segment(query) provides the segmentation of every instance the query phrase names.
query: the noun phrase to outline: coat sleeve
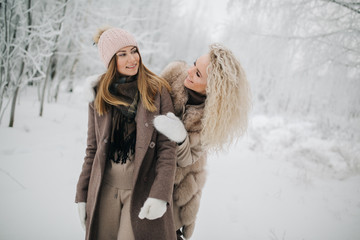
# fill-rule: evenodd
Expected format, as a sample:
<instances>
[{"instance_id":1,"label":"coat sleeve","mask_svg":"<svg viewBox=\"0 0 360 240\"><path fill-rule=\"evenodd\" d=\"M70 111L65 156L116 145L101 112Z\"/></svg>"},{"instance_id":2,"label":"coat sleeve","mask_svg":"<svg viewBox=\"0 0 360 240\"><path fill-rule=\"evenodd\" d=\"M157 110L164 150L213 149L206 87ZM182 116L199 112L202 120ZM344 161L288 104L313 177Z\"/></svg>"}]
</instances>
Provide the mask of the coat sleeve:
<instances>
[{"instance_id":1,"label":"coat sleeve","mask_svg":"<svg viewBox=\"0 0 360 240\"><path fill-rule=\"evenodd\" d=\"M174 182L176 167L176 163L175 152L176 146L175 142L170 141L168 138L160 133L158 133L157 142L156 146L157 146L156 166L155 168L156 174L155 179L150 191L149 197L160 199L170 203L172 200ZM169 112L174 112L172 103L171 98L168 91L164 87L160 97L160 114L165 114Z\"/></svg>"},{"instance_id":2,"label":"coat sleeve","mask_svg":"<svg viewBox=\"0 0 360 240\"><path fill-rule=\"evenodd\" d=\"M93 164L93 162L97 149L97 143L95 131L94 108L93 102L89 104L88 117L88 122L87 143L86 154L84 160L84 162L82 166L82 171L79 178L77 185L77 188L75 202L87 202L87 195L90 177Z\"/></svg>"},{"instance_id":3,"label":"coat sleeve","mask_svg":"<svg viewBox=\"0 0 360 240\"><path fill-rule=\"evenodd\" d=\"M188 135L185 140L182 144L178 145L176 153L177 157L177 165L180 167L185 167L189 165L193 164L198 161L201 156L204 152L201 146L200 139L200 137L198 133L192 133L190 136Z\"/></svg>"}]
</instances>

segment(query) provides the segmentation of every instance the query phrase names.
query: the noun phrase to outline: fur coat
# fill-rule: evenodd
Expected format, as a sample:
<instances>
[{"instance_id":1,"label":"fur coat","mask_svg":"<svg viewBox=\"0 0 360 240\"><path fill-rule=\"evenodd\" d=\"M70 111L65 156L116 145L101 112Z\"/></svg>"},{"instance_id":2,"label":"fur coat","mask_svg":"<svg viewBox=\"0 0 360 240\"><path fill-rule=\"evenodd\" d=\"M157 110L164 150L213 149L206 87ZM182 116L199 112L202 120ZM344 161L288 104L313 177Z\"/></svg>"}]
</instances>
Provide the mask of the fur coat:
<instances>
[{"instance_id":1,"label":"fur coat","mask_svg":"<svg viewBox=\"0 0 360 240\"><path fill-rule=\"evenodd\" d=\"M200 140L200 133L202 129L201 121L204 111L205 103L198 105L187 105L188 95L184 86L184 81L187 75L187 71L188 67L185 62L173 62L166 67L160 75L170 83L172 89L171 96L174 106L175 115L181 119L188 133L188 136L184 143L177 147L177 160L178 166L176 170L174 194L173 201L175 224L177 229L183 227L183 233L185 238L190 238L194 232L196 216L199 210L201 195L206 179L206 175L205 168L207 156L206 151L202 148ZM182 166L181 162L187 162L186 166Z\"/></svg>"}]
</instances>

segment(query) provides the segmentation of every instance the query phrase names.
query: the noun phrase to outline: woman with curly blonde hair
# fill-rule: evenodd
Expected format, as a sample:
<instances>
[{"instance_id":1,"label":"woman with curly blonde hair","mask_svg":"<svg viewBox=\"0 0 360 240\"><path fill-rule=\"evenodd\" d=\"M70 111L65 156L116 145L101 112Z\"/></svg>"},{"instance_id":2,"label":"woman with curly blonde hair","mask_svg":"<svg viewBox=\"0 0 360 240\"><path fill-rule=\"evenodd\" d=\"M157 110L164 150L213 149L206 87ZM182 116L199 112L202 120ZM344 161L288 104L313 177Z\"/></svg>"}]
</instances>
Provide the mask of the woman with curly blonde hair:
<instances>
[{"instance_id":1,"label":"woman with curly blonde hair","mask_svg":"<svg viewBox=\"0 0 360 240\"><path fill-rule=\"evenodd\" d=\"M208 151L220 151L246 132L250 107L250 96L249 85L243 69L233 53L228 49L219 44L211 44L209 53L198 58L190 68L185 62L174 62L169 64L160 75L170 83L172 89L171 96L173 101L175 113L157 116L154 120L154 127L171 140L177 142L177 166L173 201L175 225L179 239L190 238L194 230L196 216L199 208L202 189L206 180L205 166Z\"/></svg>"}]
</instances>

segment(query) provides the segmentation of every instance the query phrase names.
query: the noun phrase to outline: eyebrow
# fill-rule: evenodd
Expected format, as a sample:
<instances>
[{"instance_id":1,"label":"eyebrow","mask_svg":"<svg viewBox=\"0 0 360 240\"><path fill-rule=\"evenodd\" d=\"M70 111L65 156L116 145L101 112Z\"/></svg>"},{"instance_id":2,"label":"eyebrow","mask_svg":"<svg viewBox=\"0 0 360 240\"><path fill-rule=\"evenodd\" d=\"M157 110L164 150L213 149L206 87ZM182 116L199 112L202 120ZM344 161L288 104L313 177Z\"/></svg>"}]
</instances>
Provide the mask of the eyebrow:
<instances>
[{"instance_id":1,"label":"eyebrow","mask_svg":"<svg viewBox=\"0 0 360 240\"><path fill-rule=\"evenodd\" d=\"M116 53L122 52L126 52L126 50L120 50ZM138 48L135 47L134 45L134 47L129 50L131 51Z\"/></svg>"},{"instance_id":2,"label":"eyebrow","mask_svg":"<svg viewBox=\"0 0 360 240\"><path fill-rule=\"evenodd\" d=\"M199 69L197 68L196 68L198 72L199 72L201 77L203 76ZM197 58L194 62L194 66L196 67L196 64Z\"/></svg>"}]
</instances>

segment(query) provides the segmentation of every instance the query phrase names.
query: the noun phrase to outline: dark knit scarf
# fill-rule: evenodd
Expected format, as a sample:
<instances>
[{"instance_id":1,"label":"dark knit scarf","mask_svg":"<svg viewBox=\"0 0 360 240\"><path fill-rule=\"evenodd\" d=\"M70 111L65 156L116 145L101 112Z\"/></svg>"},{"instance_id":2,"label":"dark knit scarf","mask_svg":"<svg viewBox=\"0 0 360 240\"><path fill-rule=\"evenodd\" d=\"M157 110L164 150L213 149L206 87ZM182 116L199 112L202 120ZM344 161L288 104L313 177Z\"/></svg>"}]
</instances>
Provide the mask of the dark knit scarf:
<instances>
[{"instance_id":1,"label":"dark knit scarf","mask_svg":"<svg viewBox=\"0 0 360 240\"><path fill-rule=\"evenodd\" d=\"M185 87L186 90L188 94L188 99L187 104L192 105L199 105L205 102L206 98L206 95L203 95L197 92Z\"/></svg>"},{"instance_id":2,"label":"dark knit scarf","mask_svg":"<svg viewBox=\"0 0 360 240\"><path fill-rule=\"evenodd\" d=\"M112 106L112 123L111 140L109 152L109 157L113 162L118 163L125 164L129 157L135 153L136 133L136 127L135 118L137 109L137 105L139 100L139 94L137 86L137 75L132 77L117 77L111 85L109 90L112 94L116 96L121 100L131 105L128 106L119 105L117 106Z\"/></svg>"}]
</instances>

